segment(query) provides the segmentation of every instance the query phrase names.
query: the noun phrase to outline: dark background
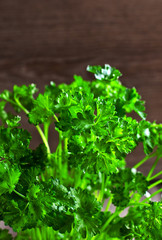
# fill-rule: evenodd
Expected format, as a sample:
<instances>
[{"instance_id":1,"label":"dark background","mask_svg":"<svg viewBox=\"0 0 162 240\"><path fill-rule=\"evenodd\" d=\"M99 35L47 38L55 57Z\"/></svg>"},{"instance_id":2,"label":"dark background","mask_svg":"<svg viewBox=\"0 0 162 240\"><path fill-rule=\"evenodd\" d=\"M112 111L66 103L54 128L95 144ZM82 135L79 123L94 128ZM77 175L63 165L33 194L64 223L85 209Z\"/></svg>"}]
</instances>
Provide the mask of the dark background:
<instances>
[{"instance_id":1,"label":"dark background","mask_svg":"<svg viewBox=\"0 0 162 240\"><path fill-rule=\"evenodd\" d=\"M162 90L162 0L102 0L98 1L86 0L79 1L69 0L13 0L0 0L0 91L7 89L11 90L14 84L22 85L23 84L36 83L39 89L43 91L44 85L52 81L59 83L73 81L73 75L77 74L89 79L90 75L85 70L87 65L95 64L100 65L107 63L119 69L124 74L121 78L122 83L128 87L135 86L138 91L146 102L146 109L149 121L156 121L160 124L162 117L162 100L161 96ZM128 157L130 166L143 157L141 148L138 148L134 154ZM40 140L36 131L23 120L23 124L25 124L30 131L34 133L32 147L36 146ZM147 173L151 163L149 161L141 170ZM55 147L57 140L53 139L51 144Z\"/></svg>"}]
</instances>

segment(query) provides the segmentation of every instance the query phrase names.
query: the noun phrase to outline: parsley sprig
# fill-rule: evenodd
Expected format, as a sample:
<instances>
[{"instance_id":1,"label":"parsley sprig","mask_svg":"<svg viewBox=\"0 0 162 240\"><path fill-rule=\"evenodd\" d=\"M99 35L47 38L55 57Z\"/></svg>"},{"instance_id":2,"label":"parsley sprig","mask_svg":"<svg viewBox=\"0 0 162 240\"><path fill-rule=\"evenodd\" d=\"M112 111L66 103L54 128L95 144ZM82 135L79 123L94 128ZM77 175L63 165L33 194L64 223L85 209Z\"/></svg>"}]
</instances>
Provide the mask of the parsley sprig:
<instances>
[{"instance_id":1,"label":"parsley sprig","mask_svg":"<svg viewBox=\"0 0 162 240\"><path fill-rule=\"evenodd\" d=\"M160 177L162 172L153 173L162 156L162 124L152 123L146 120L145 105L135 88L127 89L119 80L121 74L118 70L106 64L105 66L88 66L87 70L95 75L94 81L86 81L80 76L74 75L74 81L70 84L56 84L52 82L45 88L44 93L39 93L35 96L38 91L35 84L14 86L12 91L4 90L0 95L0 117L1 121L0 132L0 218L17 233L16 239L50 240L54 239L91 239L95 240L110 239L162 239L162 202L151 202L152 197L162 192L161 188L149 195L149 190L156 186L161 186L162 181ZM21 112L25 113L29 123L35 126L42 140L36 149L30 149L31 134L21 126ZM137 147L139 143L143 143L144 158L131 169L126 166L126 156ZM59 144L54 152L48 137L53 123L59 136ZM154 162L147 176L137 170L141 165L147 162L150 158L155 158ZM0 239L10 239L11 237L6 230L0 230ZM141 120L134 119L129 115L133 111L138 114ZM127 208L129 208L127 215L120 218L120 214ZM116 207L114 214L109 210L112 204ZM12 113L6 110L8 103L13 109Z\"/></svg>"}]
</instances>

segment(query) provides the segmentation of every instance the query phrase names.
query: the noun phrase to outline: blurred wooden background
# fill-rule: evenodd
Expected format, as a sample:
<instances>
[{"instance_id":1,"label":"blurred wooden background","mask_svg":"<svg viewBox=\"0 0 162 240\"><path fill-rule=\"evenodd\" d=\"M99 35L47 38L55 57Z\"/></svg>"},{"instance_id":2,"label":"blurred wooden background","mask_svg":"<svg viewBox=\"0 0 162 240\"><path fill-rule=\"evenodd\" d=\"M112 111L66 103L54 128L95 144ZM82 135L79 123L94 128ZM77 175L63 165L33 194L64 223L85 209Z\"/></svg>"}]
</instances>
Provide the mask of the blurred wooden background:
<instances>
[{"instance_id":1,"label":"blurred wooden background","mask_svg":"<svg viewBox=\"0 0 162 240\"><path fill-rule=\"evenodd\" d=\"M86 0L79 1L69 0L13 0L0 0L0 91L7 89L12 89L14 84L22 85L23 84L36 83L40 90L43 91L43 86L51 81L58 83L65 82L72 82L74 73L89 79L90 75L86 73L85 69L88 64L93 64L102 65L107 63L119 69L123 74L121 78L122 83L129 87L135 86L146 102L146 107L149 121L155 120L159 123L162 119L162 44L162 0L112 0L102 0L98 1ZM134 155L129 156L129 165L132 166L136 160L142 158L142 153L139 147ZM34 147L38 144L39 137L35 131L32 143ZM147 164L141 169L147 173L149 164ZM32 133L34 128L28 126L24 119L24 125L25 123ZM55 140L51 143L55 146Z\"/></svg>"}]
</instances>

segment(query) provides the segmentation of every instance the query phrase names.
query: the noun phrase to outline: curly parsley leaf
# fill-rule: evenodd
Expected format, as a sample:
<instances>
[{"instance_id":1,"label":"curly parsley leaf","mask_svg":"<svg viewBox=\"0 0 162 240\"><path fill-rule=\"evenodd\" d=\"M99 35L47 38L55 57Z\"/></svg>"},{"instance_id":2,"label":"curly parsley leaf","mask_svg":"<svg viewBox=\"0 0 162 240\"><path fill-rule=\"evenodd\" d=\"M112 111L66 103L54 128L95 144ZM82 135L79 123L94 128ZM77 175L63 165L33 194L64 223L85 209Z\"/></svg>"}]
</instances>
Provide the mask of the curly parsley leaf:
<instances>
[{"instance_id":1,"label":"curly parsley leaf","mask_svg":"<svg viewBox=\"0 0 162 240\"><path fill-rule=\"evenodd\" d=\"M21 129L17 128L9 128L11 127L5 128L1 127L0 130L0 159L4 159L8 160L12 162L18 162L22 157L27 155L29 148L31 137L28 131L26 130Z\"/></svg>"},{"instance_id":2,"label":"curly parsley leaf","mask_svg":"<svg viewBox=\"0 0 162 240\"><path fill-rule=\"evenodd\" d=\"M13 118L9 119L6 120L6 122L9 128L10 127L12 128L20 126L20 123L19 122L21 121L21 117L19 116L14 116Z\"/></svg>"},{"instance_id":3,"label":"curly parsley leaf","mask_svg":"<svg viewBox=\"0 0 162 240\"><path fill-rule=\"evenodd\" d=\"M102 207L102 205L98 202L97 201L94 196L90 195L89 194L86 190L80 190L82 189L72 190L74 189L71 190L75 197L75 201L76 209L74 216L74 223L77 230L84 238L86 234L86 230L88 230L89 234L92 236L97 234L98 232L99 234L99 227L101 224L102 223L100 217L100 211Z\"/></svg>"},{"instance_id":4,"label":"curly parsley leaf","mask_svg":"<svg viewBox=\"0 0 162 240\"><path fill-rule=\"evenodd\" d=\"M162 230L161 232L162 226L162 203L160 202L150 202L147 206L131 207L129 210L128 214L123 220L121 226L121 233L127 235L128 237L132 237L131 239L135 238L136 239L141 239L141 238L145 240L149 239L152 240L157 239L161 239L162 237Z\"/></svg>"},{"instance_id":5,"label":"curly parsley leaf","mask_svg":"<svg viewBox=\"0 0 162 240\"><path fill-rule=\"evenodd\" d=\"M98 66L89 66L87 67L87 71L92 72L90 73L94 73L96 79L98 80L102 80L111 81L118 80L118 79L121 75L121 73L116 69L107 64L106 63L104 67Z\"/></svg>"},{"instance_id":6,"label":"curly parsley leaf","mask_svg":"<svg viewBox=\"0 0 162 240\"><path fill-rule=\"evenodd\" d=\"M135 192L137 191L141 196L145 194L145 193L148 189L149 182L147 181L145 176L142 173L138 172L135 173L130 170L132 169L126 168L125 169L121 169L118 173L115 173L112 175L110 181L111 179L112 184L110 188L113 195L113 199L112 201L115 206L125 207L128 206L129 203L131 199L130 195L131 191ZM142 185L141 183L142 181Z\"/></svg>"},{"instance_id":7,"label":"curly parsley leaf","mask_svg":"<svg viewBox=\"0 0 162 240\"><path fill-rule=\"evenodd\" d=\"M51 82L49 86L45 86L45 90L34 99L34 95L37 91L36 86L32 84L28 86L14 86L13 91L6 90L0 94L0 117L2 124L0 131L0 219L20 233L18 239L31 237L31 233L35 233L35 238L40 238L40 233L45 238L48 230L52 229L51 236L55 239L92 239L94 235L98 239L161 239L161 205L157 203L151 203L148 197L145 202L139 200L151 186L146 179L153 180L161 174L151 175L162 154L162 124L151 123L145 120L146 116L144 102L135 88L129 89L121 84L119 80L121 73L107 64L103 66L88 66L87 70L95 74L95 81L86 81L80 76L74 75L74 81L70 84L56 84ZM158 156L147 178L140 173L125 167L126 163L125 158L142 141L146 157L136 167L140 165L151 156ZM35 125L43 141L35 150L29 148L31 137L27 131L20 128L20 118L6 111L8 102L16 112L23 110L28 118L29 122ZM59 133L59 142L56 152L51 152L48 140L49 128L52 122L55 126L55 130ZM139 122L127 115L133 111L142 118ZM119 216L122 210L130 206L128 214L123 218ZM105 213L101 211L104 199L109 197ZM114 213L108 212L111 202L117 207ZM44 129L38 125L43 124ZM158 180L155 185L162 181Z\"/></svg>"},{"instance_id":8,"label":"curly parsley leaf","mask_svg":"<svg viewBox=\"0 0 162 240\"><path fill-rule=\"evenodd\" d=\"M14 167L12 164L12 167L8 165L8 164L4 162L0 162L0 194L6 193L7 192L11 193L15 188L15 186L18 182L19 178L21 174L21 173L17 166L15 165Z\"/></svg>"},{"instance_id":9,"label":"curly parsley leaf","mask_svg":"<svg viewBox=\"0 0 162 240\"><path fill-rule=\"evenodd\" d=\"M39 94L37 98L34 102L34 106L33 108L29 114L29 122L35 124L33 125L37 125L41 123L45 122L50 118L52 118L53 114L54 107L53 106L52 99L47 95L45 95Z\"/></svg>"},{"instance_id":10,"label":"curly parsley leaf","mask_svg":"<svg viewBox=\"0 0 162 240\"><path fill-rule=\"evenodd\" d=\"M9 102L14 108L16 112L20 112L22 106L26 108L29 112L31 110L33 106L33 102L34 98L33 96L38 90L35 84L31 84L28 86L24 85L20 86L14 85L12 93L11 91L5 90L0 94L0 98L7 102Z\"/></svg>"},{"instance_id":11,"label":"curly parsley leaf","mask_svg":"<svg viewBox=\"0 0 162 240\"><path fill-rule=\"evenodd\" d=\"M148 121L143 120L143 121L140 122L137 128L137 137L138 141L143 143L143 146L145 154L147 155L153 151L156 146L160 145L160 131L159 126L155 123L151 123Z\"/></svg>"}]
</instances>

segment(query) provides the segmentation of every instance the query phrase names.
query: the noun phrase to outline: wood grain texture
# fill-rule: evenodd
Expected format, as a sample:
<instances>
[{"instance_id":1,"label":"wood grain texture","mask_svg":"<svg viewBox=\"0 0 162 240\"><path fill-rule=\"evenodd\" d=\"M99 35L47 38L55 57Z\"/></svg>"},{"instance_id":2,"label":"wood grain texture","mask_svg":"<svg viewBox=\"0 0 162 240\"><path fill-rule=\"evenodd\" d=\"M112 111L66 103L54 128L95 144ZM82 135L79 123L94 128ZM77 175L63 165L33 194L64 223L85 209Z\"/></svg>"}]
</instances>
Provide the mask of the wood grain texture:
<instances>
[{"instance_id":1,"label":"wood grain texture","mask_svg":"<svg viewBox=\"0 0 162 240\"><path fill-rule=\"evenodd\" d=\"M28 84L33 82L37 84L42 92L43 86L51 81L55 81L56 83L72 81L73 74L77 74L89 79L90 75L85 71L87 64L97 64L101 65L107 63L119 69L124 74L121 79L122 83L129 87L135 86L146 102L148 116L148 120L153 121L161 122L162 118L162 113L161 109L162 105L162 36L162 0L120 0L102 0L98 1L86 0L79 1L69 0L34 0L6 0L0 2L0 91L6 88L11 89L14 84ZM38 135L33 141L38 141ZM141 156L141 152L136 154Z\"/></svg>"}]
</instances>

